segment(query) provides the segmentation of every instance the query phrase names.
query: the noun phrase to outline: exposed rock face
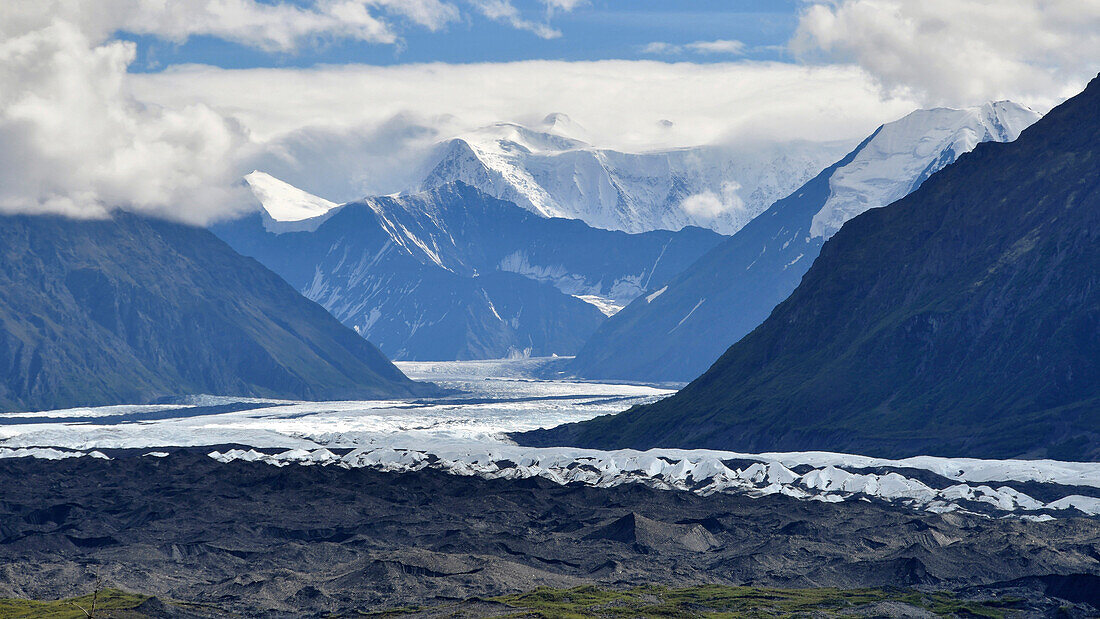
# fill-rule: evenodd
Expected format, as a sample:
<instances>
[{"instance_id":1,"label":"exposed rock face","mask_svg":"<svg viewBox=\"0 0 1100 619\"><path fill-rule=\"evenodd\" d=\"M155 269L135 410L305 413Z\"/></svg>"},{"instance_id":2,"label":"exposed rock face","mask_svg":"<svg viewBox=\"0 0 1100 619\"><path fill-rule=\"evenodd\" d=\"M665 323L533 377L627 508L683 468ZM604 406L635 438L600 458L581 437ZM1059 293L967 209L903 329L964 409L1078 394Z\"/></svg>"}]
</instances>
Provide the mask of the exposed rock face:
<instances>
[{"instance_id":1,"label":"exposed rock face","mask_svg":"<svg viewBox=\"0 0 1100 619\"><path fill-rule=\"evenodd\" d=\"M729 349L706 373L669 399L616 416L529 435L531 443L596 447L682 447L761 451L823 450L896 457L921 454L994 458L1041 455L1063 460L1100 459L1100 115L1100 82L1095 80L1084 92L1055 109L1010 144L985 143L934 175L908 197L852 219L828 242L793 294L758 328Z\"/></svg>"},{"instance_id":2,"label":"exposed rock face","mask_svg":"<svg viewBox=\"0 0 1100 619\"><path fill-rule=\"evenodd\" d=\"M145 402L165 395L206 394L314 399L371 398L424 394L436 391L432 386L410 381L374 347L258 263L238 254L206 230L121 213L107 221L81 221L49 216L8 216L0 218L0 393L0 410L50 409L74 406Z\"/></svg>"}]
</instances>

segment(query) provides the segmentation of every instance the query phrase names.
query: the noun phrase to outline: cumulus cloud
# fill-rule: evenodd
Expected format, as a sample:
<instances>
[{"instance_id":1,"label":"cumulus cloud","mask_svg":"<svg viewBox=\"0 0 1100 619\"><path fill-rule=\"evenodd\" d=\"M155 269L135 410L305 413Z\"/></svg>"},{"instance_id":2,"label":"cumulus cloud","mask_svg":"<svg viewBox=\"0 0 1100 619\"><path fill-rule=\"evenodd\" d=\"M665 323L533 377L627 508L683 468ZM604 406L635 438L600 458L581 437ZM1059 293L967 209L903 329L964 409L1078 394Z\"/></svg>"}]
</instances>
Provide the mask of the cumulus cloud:
<instances>
[{"instance_id":1,"label":"cumulus cloud","mask_svg":"<svg viewBox=\"0 0 1100 619\"><path fill-rule=\"evenodd\" d=\"M1034 106L1047 107L1078 91L1100 66L1100 3L1095 0L920 0L832 0L809 4L801 13L797 31L789 46L800 58L857 63L890 89L911 91L927 102L960 105L1005 98L1021 99Z\"/></svg>"},{"instance_id":2,"label":"cumulus cloud","mask_svg":"<svg viewBox=\"0 0 1100 619\"><path fill-rule=\"evenodd\" d=\"M737 194L741 187L737 182L728 182L723 184L720 192L708 191L691 195L682 200L680 205L683 210L692 215L707 218L715 218L730 211L743 211L745 207L743 199Z\"/></svg>"},{"instance_id":3,"label":"cumulus cloud","mask_svg":"<svg viewBox=\"0 0 1100 619\"><path fill-rule=\"evenodd\" d=\"M69 0L0 3L0 212L60 213L80 217L99 217L118 207L198 223L250 207L250 198L239 182L248 160L264 150L238 122L195 99L166 105L135 99L129 91L127 67L136 57L133 43L109 39L119 30L180 41L195 35L209 35L262 49L288 51L315 37L347 37L378 43L394 42L395 36L377 11L436 30L459 16L455 6L439 0L317 0L309 8L244 0L104 0L86 3Z\"/></svg>"},{"instance_id":4,"label":"cumulus cloud","mask_svg":"<svg viewBox=\"0 0 1100 619\"><path fill-rule=\"evenodd\" d=\"M399 37L382 14L401 17L432 30L437 30L460 17L455 5L439 0L318 0L308 8L287 4L272 4L251 0L98 0L94 2L74 2L70 0L35 0L35 2L7 2L0 6L0 35L10 37L41 29L60 19L76 25L92 40L103 40L117 31L156 36L181 43L192 36L207 35L269 51L293 51L305 41L342 38L377 43L395 43Z\"/></svg>"},{"instance_id":5,"label":"cumulus cloud","mask_svg":"<svg viewBox=\"0 0 1100 619\"><path fill-rule=\"evenodd\" d=\"M60 21L41 29L0 41L0 209L9 212L51 212L83 217L100 217L113 207L125 207L197 222L242 204L242 196L232 164L245 151L247 142L242 130L207 106L195 103L166 108L138 103L124 94L125 67L134 59L134 45L117 41L96 46L73 25Z\"/></svg>"}]
</instances>

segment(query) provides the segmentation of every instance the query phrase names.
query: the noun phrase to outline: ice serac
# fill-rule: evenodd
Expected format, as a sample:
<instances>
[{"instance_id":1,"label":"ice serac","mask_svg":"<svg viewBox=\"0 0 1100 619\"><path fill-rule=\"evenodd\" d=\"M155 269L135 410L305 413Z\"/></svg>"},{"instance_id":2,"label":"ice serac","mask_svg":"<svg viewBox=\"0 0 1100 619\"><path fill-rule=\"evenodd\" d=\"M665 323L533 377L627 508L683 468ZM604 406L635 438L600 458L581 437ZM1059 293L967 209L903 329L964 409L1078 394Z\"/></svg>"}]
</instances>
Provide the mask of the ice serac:
<instances>
[{"instance_id":1,"label":"ice serac","mask_svg":"<svg viewBox=\"0 0 1100 619\"><path fill-rule=\"evenodd\" d=\"M1011 102L997 102L974 108L920 110L880 127L853 151L771 207L671 281L667 290L655 298L634 302L603 324L577 355L571 371L589 378L686 382L700 375L732 344L758 326L778 304L793 291L816 258L823 242L849 219L869 209L886 205L918 188L928 177L984 141L1010 141L1039 117L1035 112Z\"/></svg>"},{"instance_id":2,"label":"ice serac","mask_svg":"<svg viewBox=\"0 0 1100 619\"><path fill-rule=\"evenodd\" d=\"M872 209L848 221L826 244L796 290L756 329L730 348L708 371L671 398L618 415L529 437L531 441L625 447L682 446L775 451L825 450L893 457L924 454L986 458L1047 457L1063 460L1100 460L1100 114L1100 80L1094 80L1081 94L1060 105L1010 143L984 143L927 179L915 192L885 208Z\"/></svg>"},{"instance_id":3,"label":"ice serac","mask_svg":"<svg viewBox=\"0 0 1100 619\"><path fill-rule=\"evenodd\" d=\"M276 234L256 216L217 226L215 231L239 251L260 260L396 360L488 359L520 355L572 355L608 315L651 289L658 288L725 237L709 230L696 228L635 234L596 229L576 220L544 218L461 183L450 183L419 194L369 198L331 210L313 230Z\"/></svg>"},{"instance_id":4,"label":"ice serac","mask_svg":"<svg viewBox=\"0 0 1100 619\"><path fill-rule=\"evenodd\" d=\"M440 143L421 188L431 189L457 180L543 216L579 219L596 228L634 232L680 229L688 225L708 228L730 235L777 199L795 189L848 149L851 144L798 142L767 145L709 146L640 153L629 153L594 147L584 141L585 131L563 114L550 114L540 126L528 127L513 123L498 123Z\"/></svg>"},{"instance_id":5,"label":"ice serac","mask_svg":"<svg viewBox=\"0 0 1100 619\"><path fill-rule=\"evenodd\" d=\"M323 400L413 396L437 391L433 386L410 381L374 347L254 260L241 256L207 230L121 213L108 220L82 221L50 216L4 216L0 222L0 410L32 410L87 405L142 403L165 396L205 394Z\"/></svg>"}]
</instances>

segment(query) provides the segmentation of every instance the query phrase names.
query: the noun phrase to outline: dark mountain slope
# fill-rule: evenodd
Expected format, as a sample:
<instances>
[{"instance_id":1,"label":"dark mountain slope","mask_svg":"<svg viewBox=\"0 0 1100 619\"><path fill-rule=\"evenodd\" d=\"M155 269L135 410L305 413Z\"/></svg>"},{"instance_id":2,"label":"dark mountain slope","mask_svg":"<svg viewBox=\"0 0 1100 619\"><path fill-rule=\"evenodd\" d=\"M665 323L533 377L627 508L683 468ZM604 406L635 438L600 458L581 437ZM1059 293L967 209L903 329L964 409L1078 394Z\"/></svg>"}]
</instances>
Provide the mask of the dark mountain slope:
<instances>
[{"instance_id":1,"label":"dark mountain slope","mask_svg":"<svg viewBox=\"0 0 1100 619\"><path fill-rule=\"evenodd\" d=\"M586 378L646 381L690 381L706 371L729 346L761 324L778 304L792 293L818 254L825 240L848 218L868 209L885 206L911 192L931 175L983 141L1012 141L1039 116L1035 112L1007 101L963 109L936 108L916 111L882 126L844 157L758 216L670 281L661 293L641 297L603 323L576 356L568 370Z\"/></svg>"},{"instance_id":2,"label":"dark mountain slope","mask_svg":"<svg viewBox=\"0 0 1100 619\"><path fill-rule=\"evenodd\" d=\"M145 402L163 396L201 393L226 395L324 399L405 396L433 391L435 387L410 381L375 348L257 262L241 256L206 230L120 213L111 220L81 221L49 216L6 216L0 220L0 410L44 409L71 406Z\"/></svg>"},{"instance_id":3,"label":"dark mountain slope","mask_svg":"<svg viewBox=\"0 0 1100 619\"><path fill-rule=\"evenodd\" d=\"M1047 456L1065 459L1100 459L1100 82L1094 80L1085 92L1061 105L1010 144L985 143L926 181L920 189L887 208L872 210L849 221L825 246L798 288L761 326L732 347L706 373L671 398L618 415L521 437L524 442L624 447L677 446L754 450L835 450L886 456L925 454L984 457Z\"/></svg>"},{"instance_id":4,"label":"dark mountain slope","mask_svg":"<svg viewBox=\"0 0 1100 619\"><path fill-rule=\"evenodd\" d=\"M726 237L700 228L632 234L593 228L578 220L546 219L458 182L413 195L371 198L347 204L317 220L315 230L286 232L259 214L212 228L241 254L253 256L395 359L436 360L500 358L515 353L572 355L607 317L595 305L621 307L651 288L658 288Z\"/></svg>"}]
</instances>

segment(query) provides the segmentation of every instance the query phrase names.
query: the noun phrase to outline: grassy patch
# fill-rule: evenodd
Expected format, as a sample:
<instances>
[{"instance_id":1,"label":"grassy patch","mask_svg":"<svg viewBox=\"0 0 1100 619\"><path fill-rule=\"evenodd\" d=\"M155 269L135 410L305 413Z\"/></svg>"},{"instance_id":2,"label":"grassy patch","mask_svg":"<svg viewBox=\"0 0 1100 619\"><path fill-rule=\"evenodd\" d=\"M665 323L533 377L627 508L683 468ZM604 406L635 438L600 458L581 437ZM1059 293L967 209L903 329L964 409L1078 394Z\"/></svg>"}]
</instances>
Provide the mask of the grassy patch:
<instances>
[{"instance_id":1,"label":"grassy patch","mask_svg":"<svg viewBox=\"0 0 1100 619\"><path fill-rule=\"evenodd\" d=\"M578 619L631 617L680 618L703 618L712 619L768 617L835 617L854 616L856 610L878 602L896 602L932 612L940 616L986 617L996 619L1005 618L1007 601L972 602L962 601L947 593L927 594L911 590L895 589L865 589L845 590L829 588L805 589L783 589L705 585L681 589L648 586L619 591L608 590L590 586L567 589L540 588L527 593L498 597L493 600L517 610L512 616L552 619Z\"/></svg>"},{"instance_id":2,"label":"grassy patch","mask_svg":"<svg viewBox=\"0 0 1100 619\"><path fill-rule=\"evenodd\" d=\"M5 598L0 598L0 619L21 619L25 618L46 619L81 619L87 616L80 607L91 610L92 594L57 601L41 601ZM98 592L95 617L99 619L139 619L145 615L134 610L150 597L112 589L104 589Z\"/></svg>"}]
</instances>

